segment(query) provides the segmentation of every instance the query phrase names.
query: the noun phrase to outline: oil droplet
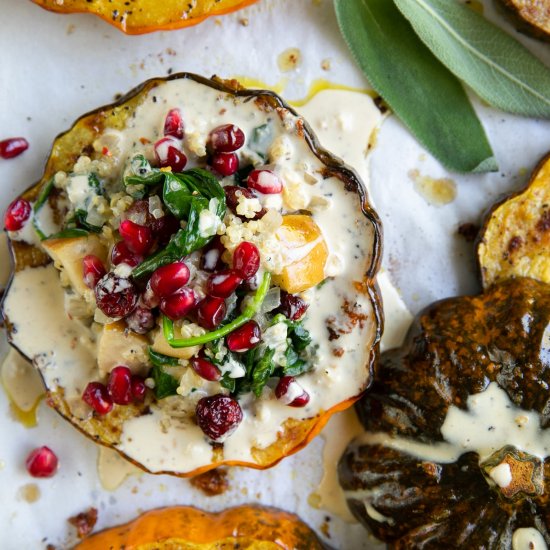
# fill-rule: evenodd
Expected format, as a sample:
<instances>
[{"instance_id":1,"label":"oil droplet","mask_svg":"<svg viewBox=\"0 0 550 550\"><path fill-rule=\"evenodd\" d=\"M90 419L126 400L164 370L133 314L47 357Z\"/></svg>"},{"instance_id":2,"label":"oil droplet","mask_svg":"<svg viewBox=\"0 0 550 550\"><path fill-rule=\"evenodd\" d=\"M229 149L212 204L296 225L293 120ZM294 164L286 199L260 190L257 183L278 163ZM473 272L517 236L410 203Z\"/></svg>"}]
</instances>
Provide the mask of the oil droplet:
<instances>
[{"instance_id":1,"label":"oil droplet","mask_svg":"<svg viewBox=\"0 0 550 550\"><path fill-rule=\"evenodd\" d=\"M17 494L17 499L25 501L28 503L33 503L37 501L41 495L39 487L34 483L30 483L20 487Z\"/></svg>"},{"instance_id":2,"label":"oil droplet","mask_svg":"<svg viewBox=\"0 0 550 550\"><path fill-rule=\"evenodd\" d=\"M308 503L311 507L315 509L319 509L321 506L321 496L317 493L311 493L308 497Z\"/></svg>"},{"instance_id":3,"label":"oil droplet","mask_svg":"<svg viewBox=\"0 0 550 550\"><path fill-rule=\"evenodd\" d=\"M264 89L271 90L278 94L282 94L288 82L287 78L283 78L276 83L272 85L270 85L263 81L258 79L245 76L237 76L231 77L236 80L243 86L247 88L260 89Z\"/></svg>"},{"instance_id":4,"label":"oil droplet","mask_svg":"<svg viewBox=\"0 0 550 550\"><path fill-rule=\"evenodd\" d=\"M456 197L456 184L451 178L442 178L436 179L429 176L422 176L418 170L415 169L408 172L409 178L413 181L416 192L424 198L428 204L439 207L453 202Z\"/></svg>"},{"instance_id":5,"label":"oil droplet","mask_svg":"<svg viewBox=\"0 0 550 550\"><path fill-rule=\"evenodd\" d=\"M141 474L142 472L139 468L123 458L119 453L111 449L104 447L99 447L97 467L99 480L102 486L105 490L112 491L116 490L124 481L128 476Z\"/></svg>"},{"instance_id":6,"label":"oil droplet","mask_svg":"<svg viewBox=\"0 0 550 550\"><path fill-rule=\"evenodd\" d=\"M465 5L474 11L480 14L481 15L483 15L484 11L484 7L482 2L479 0L465 0Z\"/></svg>"},{"instance_id":7,"label":"oil droplet","mask_svg":"<svg viewBox=\"0 0 550 550\"><path fill-rule=\"evenodd\" d=\"M278 65L281 72L288 72L292 71L296 69L301 65L302 59L302 55L300 49L296 48L289 48L281 53L278 58Z\"/></svg>"},{"instance_id":8,"label":"oil droplet","mask_svg":"<svg viewBox=\"0 0 550 550\"><path fill-rule=\"evenodd\" d=\"M36 415L36 410L44 393L44 389L39 375L34 366L15 350L11 348L1 367L0 380L8 396L13 417L27 427L31 427L36 426L37 422Z\"/></svg>"}]
</instances>

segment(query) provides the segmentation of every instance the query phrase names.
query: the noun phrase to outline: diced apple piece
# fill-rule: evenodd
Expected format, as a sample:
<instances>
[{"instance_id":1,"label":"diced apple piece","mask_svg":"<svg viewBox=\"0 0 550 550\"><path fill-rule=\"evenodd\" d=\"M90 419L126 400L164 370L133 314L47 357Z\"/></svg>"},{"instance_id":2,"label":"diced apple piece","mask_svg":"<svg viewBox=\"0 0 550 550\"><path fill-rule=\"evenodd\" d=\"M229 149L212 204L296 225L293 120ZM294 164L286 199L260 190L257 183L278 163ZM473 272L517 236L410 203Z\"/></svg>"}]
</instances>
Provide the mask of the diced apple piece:
<instances>
[{"instance_id":1,"label":"diced apple piece","mask_svg":"<svg viewBox=\"0 0 550 550\"><path fill-rule=\"evenodd\" d=\"M131 370L133 374L146 375L150 366L147 350L148 342L145 337L132 332L128 330L122 321L117 322L104 325L98 343L98 364L99 372L102 377L106 375L115 367L119 365L125 365Z\"/></svg>"},{"instance_id":2,"label":"diced apple piece","mask_svg":"<svg viewBox=\"0 0 550 550\"><path fill-rule=\"evenodd\" d=\"M180 359L188 359L197 354L200 350L202 346L195 346L183 348L175 348L171 347L165 338L161 327L155 333L154 341L152 347L153 351L172 357ZM189 338L205 332L202 328L194 324L188 324L174 323L174 335L176 339Z\"/></svg>"},{"instance_id":3,"label":"diced apple piece","mask_svg":"<svg viewBox=\"0 0 550 550\"><path fill-rule=\"evenodd\" d=\"M79 294L83 296L90 290L84 282L83 275L83 265L82 261L84 257L91 254L97 256L105 263L107 256L107 249L96 235L90 235L84 237L49 239L42 242L43 247L54 261L56 265L64 270L70 282L73 289Z\"/></svg>"},{"instance_id":4,"label":"diced apple piece","mask_svg":"<svg viewBox=\"0 0 550 550\"><path fill-rule=\"evenodd\" d=\"M319 227L310 215L285 215L281 226L277 231L276 235L282 245L287 263L281 273L273 277L273 283L289 293L299 293L320 283L325 279L324 270L328 255L328 248Z\"/></svg>"}]
</instances>

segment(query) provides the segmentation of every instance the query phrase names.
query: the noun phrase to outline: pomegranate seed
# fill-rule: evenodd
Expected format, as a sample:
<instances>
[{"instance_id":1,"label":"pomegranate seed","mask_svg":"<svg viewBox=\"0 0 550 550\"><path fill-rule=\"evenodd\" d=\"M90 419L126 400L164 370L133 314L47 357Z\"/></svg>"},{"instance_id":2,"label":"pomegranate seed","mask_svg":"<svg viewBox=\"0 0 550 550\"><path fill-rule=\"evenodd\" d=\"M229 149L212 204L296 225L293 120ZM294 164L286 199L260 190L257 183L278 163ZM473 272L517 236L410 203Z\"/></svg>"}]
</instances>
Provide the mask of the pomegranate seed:
<instances>
[{"instance_id":1,"label":"pomegranate seed","mask_svg":"<svg viewBox=\"0 0 550 550\"><path fill-rule=\"evenodd\" d=\"M134 285L129 279L120 277L111 272L100 279L95 288L95 295L98 308L107 316L115 319L119 319L127 316L135 309L138 299L138 294Z\"/></svg>"},{"instance_id":2,"label":"pomegranate seed","mask_svg":"<svg viewBox=\"0 0 550 550\"><path fill-rule=\"evenodd\" d=\"M153 243L153 239L151 229L145 226L137 224L128 219L121 222L119 228L119 232L122 238L125 242L129 250L134 253L140 255L147 253L150 249Z\"/></svg>"},{"instance_id":3,"label":"pomegranate seed","mask_svg":"<svg viewBox=\"0 0 550 550\"><path fill-rule=\"evenodd\" d=\"M150 281L150 288L158 297L163 298L172 295L181 288L189 281L190 275L190 270L184 262L180 261L159 267L152 275Z\"/></svg>"},{"instance_id":4,"label":"pomegranate seed","mask_svg":"<svg viewBox=\"0 0 550 550\"><path fill-rule=\"evenodd\" d=\"M97 414L104 415L110 412L113 407L113 401L105 385L98 382L89 382L83 393L82 398Z\"/></svg>"},{"instance_id":5,"label":"pomegranate seed","mask_svg":"<svg viewBox=\"0 0 550 550\"><path fill-rule=\"evenodd\" d=\"M227 186L223 188L226 195L226 201L228 206L232 211L233 213L238 215L236 211L239 203L239 198L243 196L248 199L258 198L257 194L253 190L237 186ZM253 219L260 219L266 214L267 210L263 208L258 212L256 213Z\"/></svg>"},{"instance_id":6,"label":"pomegranate seed","mask_svg":"<svg viewBox=\"0 0 550 550\"><path fill-rule=\"evenodd\" d=\"M6 230L11 231L17 231L23 228L26 222L30 217L32 208L28 200L23 199L15 199L8 207L5 214L4 223Z\"/></svg>"},{"instance_id":7,"label":"pomegranate seed","mask_svg":"<svg viewBox=\"0 0 550 550\"><path fill-rule=\"evenodd\" d=\"M14 138L10 138L0 141L0 158L6 159L10 159L16 157L25 151L29 146L29 144L25 138L19 137Z\"/></svg>"},{"instance_id":8,"label":"pomegranate seed","mask_svg":"<svg viewBox=\"0 0 550 550\"><path fill-rule=\"evenodd\" d=\"M261 341L261 330L257 322L253 320L251 320L235 330L227 336L226 343L229 350L235 352L245 352L255 347Z\"/></svg>"},{"instance_id":9,"label":"pomegranate seed","mask_svg":"<svg viewBox=\"0 0 550 550\"><path fill-rule=\"evenodd\" d=\"M111 261L112 265L117 265L125 263L131 267L135 267L143 261L143 256L135 254L130 251L127 245L124 241L120 241L114 245L111 254Z\"/></svg>"},{"instance_id":10,"label":"pomegranate seed","mask_svg":"<svg viewBox=\"0 0 550 550\"><path fill-rule=\"evenodd\" d=\"M89 289L94 289L99 280L106 274L106 270L101 260L97 256L93 255L87 255L82 259L83 265L83 276L84 282Z\"/></svg>"},{"instance_id":11,"label":"pomegranate seed","mask_svg":"<svg viewBox=\"0 0 550 550\"><path fill-rule=\"evenodd\" d=\"M234 431L242 421L243 415L240 405L235 399L225 395L218 394L200 399L196 408L196 416L198 425L208 438L215 442L221 442Z\"/></svg>"},{"instance_id":12,"label":"pomegranate seed","mask_svg":"<svg viewBox=\"0 0 550 550\"><path fill-rule=\"evenodd\" d=\"M190 364L194 371L201 377L209 381L217 381L221 379L221 374L218 368L213 364L209 361L204 358L200 357L195 357L190 360Z\"/></svg>"},{"instance_id":13,"label":"pomegranate seed","mask_svg":"<svg viewBox=\"0 0 550 550\"><path fill-rule=\"evenodd\" d=\"M265 194L277 194L282 192L283 184L281 180L273 171L264 169L254 170L249 174L247 181L248 187L254 189L259 192Z\"/></svg>"},{"instance_id":14,"label":"pomegranate seed","mask_svg":"<svg viewBox=\"0 0 550 550\"><path fill-rule=\"evenodd\" d=\"M173 215L169 214L157 219L154 219L151 224L151 228L160 245L166 245L174 233L175 234L180 228L180 222Z\"/></svg>"},{"instance_id":15,"label":"pomegranate seed","mask_svg":"<svg viewBox=\"0 0 550 550\"><path fill-rule=\"evenodd\" d=\"M217 327L224 319L227 311L226 305L224 299L220 298L207 296L207 297L200 301L197 307L197 321L201 327L211 330Z\"/></svg>"},{"instance_id":16,"label":"pomegranate seed","mask_svg":"<svg viewBox=\"0 0 550 550\"><path fill-rule=\"evenodd\" d=\"M173 172L181 172L185 167L187 163L187 157L179 148L177 141L170 137L165 137L156 142L154 148L155 154L158 164L162 167L170 167Z\"/></svg>"},{"instance_id":17,"label":"pomegranate seed","mask_svg":"<svg viewBox=\"0 0 550 550\"><path fill-rule=\"evenodd\" d=\"M239 161L238 156L234 153L215 153L211 159L210 164L214 170L223 176L231 176L238 170L239 166Z\"/></svg>"},{"instance_id":18,"label":"pomegranate seed","mask_svg":"<svg viewBox=\"0 0 550 550\"><path fill-rule=\"evenodd\" d=\"M166 117L164 127L164 136L172 136L178 139L182 139L184 135L184 126L182 117L180 109L174 108L169 111Z\"/></svg>"},{"instance_id":19,"label":"pomegranate seed","mask_svg":"<svg viewBox=\"0 0 550 550\"><path fill-rule=\"evenodd\" d=\"M125 320L129 329L138 334L145 334L154 328L155 324L155 317L151 310L145 307L138 306Z\"/></svg>"},{"instance_id":20,"label":"pomegranate seed","mask_svg":"<svg viewBox=\"0 0 550 550\"><path fill-rule=\"evenodd\" d=\"M245 241L238 245L234 252L233 259L233 268L241 275L243 279L248 279L254 276L257 272L260 266L260 252L255 244Z\"/></svg>"},{"instance_id":21,"label":"pomegranate seed","mask_svg":"<svg viewBox=\"0 0 550 550\"><path fill-rule=\"evenodd\" d=\"M181 319L187 315L195 306L197 299L195 292L190 287L183 287L176 293L162 299L160 303L160 309L162 313L174 321Z\"/></svg>"},{"instance_id":22,"label":"pomegranate seed","mask_svg":"<svg viewBox=\"0 0 550 550\"><path fill-rule=\"evenodd\" d=\"M145 398L147 388L145 384L144 378L139 376L135 375L131 377L131 390L132 398L137 402L143 402Z\"/></svg>"},{"instance_id":23,"label":"pomegranate seed","mask_svg":"<svg viewBox=\"0 0 550 550\"><path fill-rule=\"evenodd\" d=\"M126 405L130 403L131 399L131 370L126 366L117 366L111 370L107 385L107 389L114 403L121 405Z\"/></svg>"},{"instance_id":24,"label":"pomegranate seed","mask_svg":"<svg viewBox=\"0 0 550 550\"><path fill-rule=\"evenodd\" d=\"M206 284L206 292L211 296L219 298L227 298L232 294L241 283L243 279L237 271L230 269L229 269L210 275Z\"/></svg>"},{"instance_id":25,"label":"pomegranate seed","mask_svg":"<svg viewBox=\"0 0 550 550\"><path fill-rule=\"evenodd\" d=\"M242 130L237 126L229 124L219 126L210 132L209 137L209 144L212 150L217 153L231 153L241 148L244 144L245 140L245 136Z\"/></svg>"},{"instance_id":26,"label":"pomegranate seed","mask_svg":"<svg viewBox=\"0 0 550 550\"><path fill-rule=\"evenodd\" d=\"M311 400L309 395L296 380L293 376L283 376L279 381L275 390L276 397L286 405L294 407L303 407Z\"/></svg>"},{"instance_id":27,"label":"pomegranate seed","mask_svg":"<svg viewBox=\"0 0 550 550\"><path fill-rule=\"evenodd\" d=\"M56 472L58 468L58 459L55 453L48 446L43 446L33 450L26 459L26 468L28 472L32 477L41 478L45 478L52 477Z\"/></svg>"},{"instance_id":28,"label":"pomegranate seed","mask_svg":"<svg viewBox=\"0 0 550 550\"><path fill-rule=\"evenodd\" d=\"M303 317L309 306L303 299L296 295L290 294L284 291L281 291L281 303L277 311L281 313L291 320L297 320Z\"/></svg>"},{"instance_id":29,"label":"pomegranate seed","mask_svg":"<svg viewBox=\"0 0 550 550\"><path fill-rule=\"evenodd\" d=\"M201 258L201 268L205 271L212 272L219 268L221 264L221 257L225 249L221 241L219 236L215 236L205 249L203 249L203 254Z\"/></svg>"}]
</instances>

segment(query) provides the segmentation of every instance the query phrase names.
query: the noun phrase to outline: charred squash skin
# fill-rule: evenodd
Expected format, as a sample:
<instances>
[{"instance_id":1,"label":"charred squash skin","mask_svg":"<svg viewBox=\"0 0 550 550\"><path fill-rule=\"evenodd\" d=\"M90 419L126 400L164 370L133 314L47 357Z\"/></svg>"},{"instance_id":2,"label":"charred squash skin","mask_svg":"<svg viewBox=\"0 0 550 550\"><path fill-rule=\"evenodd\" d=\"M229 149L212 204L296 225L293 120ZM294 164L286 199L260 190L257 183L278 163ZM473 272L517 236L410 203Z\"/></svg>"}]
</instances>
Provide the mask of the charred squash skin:
<instances>
[{"instance_id":1,"label":"charred squash skin","mask_svg":"<svg viewBox=\"0 0 550 550\"><path fill-rule=\"evenodd\" d=\"M324 165L323 176L338 178L346 190L358 194L362 212L372 227L373 241L372 259L362 281L356 281L360 291L369 296L376 320L372 350L364 370L367 374L365 387L359 389L358 393L313 417L300 420L288 419L280 436L273 444L263 449L255 448L251 450L255 462L230 461L224 459L222 445L214 448L214 460L209 464L189 472L160 471L154 473L190 477L223 465L245 466L257 469L270 468L286 457L304 448L322 429L332 415L353 405L370 385L379 351L379 342L383 324L383 318L379 292L375 280L381 259L382 246L381 222L369 202L365 189L354 171L345 165L320 145L308 124L304 121L300 131L313 152ZM179 79L189 79L223 92L255 101L261 109L268 111L282 109L287 110L296 115L295 111L272 91L243 89L238 82L204 78L190 73L178 73L162 79L152 79L137 87L117 102L88 113L77 120L70 130L58 136L55 140L41 180L21 195L29 201L35 200L44 185L59 171L70 171L80 156L86 154L94 158L92 143L108 128L122 129L148 91L164 82ZM103 417L96 416L86 419L80 419L71 414L70 409L61 389L54 391L46 388L48 404L84 434L96 442L112 448L119 439L124 422L135 416L146 414L150 402L123 407L115 406L113 412ZM15 271L47 264L51 261L43 251L26 243L10 241ZM147 471L142 465L132 460L117 449L119 453L139 467ZM13 328L6 318L8 335ZM55 193L50 200L55 208Z\"/></svg>"},{"instance_id":2,"label":"charred squash skin","mask_svg":"<svg viewBox=\"0 0 550 550\"><path fill-rule=\"evenodd\" d=\"M450 405L466 408L466 401L469 395L481 392L495 380L515 405L523 409L541 413L541 429L549 428L550 418L547 411L548 393L544 388L550 383L550 359L546 343L550 322L550 286L526 277L499 282L481 295L448 299L431 305L418 316L402 347L384 354L371 390L356 408L367 431L386 433L429 444L442 441L441 428ZM347 501L356 517L391 548L510 548L512 533L519 527L536 527L550 543L550 464L547 458L541 466L542 479L538 494L524 495L518 499L506 498L497 488L491 487L485 478L476 453L464 453L457 462L448 464L422 461L406 453L377 444L363 444L359 442L342 457L339 467L340 481L345 491L362 490L370 492L370 504L386 519L378 521L366 513L364 500L350 493Z\"/></svg>"},{"instance_id":3,"label":"charred squash skin","mask_svg":"<svg viewBox=\"0 0 550 550\"><path fill-rule=\"evenodd\" d=\"M508 16L512 23L516 26L518 30L533 37L546 42L550 42L550 6L547 2L536 0L498 0L498 2Z\"/></svg>"},{"instance_id":4,"label":"charred squash skin","mask_svg":"<svg viewBox=\"0 0 550 550\"><path fill-rule=\"evenodd\" d=\"M256 2L258 0L199 0L192 3L181 0L165 0L161 2L153 0L96 0L65 0L61 2L54 0L32 0L38 5L50 11L64 14L77 13L89 13L97 15L105 21L127 34L136 35L159 31L173 30L195 25L212 16L220 16L243 8Z\"/></svg>"},{"instance_id":5,"label":"charred squash skin","mask_svg":"<svg viewBox=\"0 0 550 550\"><path fill-rule=\"evenodd\" d=\"M74 550L169 550L177 548L184 550L232 550L236 548L244 550L322 550L324 547L313 531L295 515L273 508L250 505L230 509L217 513L209 513L190 507L181 506L148 511L127 524L111 528L89 537L77 545Z\"/></svg>"}]
</instances>

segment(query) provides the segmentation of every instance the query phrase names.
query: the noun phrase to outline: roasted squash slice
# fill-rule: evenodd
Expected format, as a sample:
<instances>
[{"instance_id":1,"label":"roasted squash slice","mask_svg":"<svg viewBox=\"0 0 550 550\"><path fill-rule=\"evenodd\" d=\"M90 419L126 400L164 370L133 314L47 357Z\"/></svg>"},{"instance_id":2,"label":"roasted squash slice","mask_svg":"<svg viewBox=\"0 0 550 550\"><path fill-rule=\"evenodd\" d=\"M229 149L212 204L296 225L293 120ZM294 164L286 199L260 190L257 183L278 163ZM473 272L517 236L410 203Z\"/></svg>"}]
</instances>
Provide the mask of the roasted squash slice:
<instances>
[{"instance_id":1,"label":"roasted squash slice","mask_svg":"<svg viewBox=\"0 0 550 550\"><path fill-rule=\"evenodd\" d=\"M517 29L535 38L546 41L550 41L550 4L544 0L497 0L503 8Z\"/></svg>"},{"instance_id":2,"label":"roasted squash slice","mask_svg":"<svg viewBox=\"0 0 550 550\"><path fill-rule=\"evenodd\" d=\"M250 505L233 508L217 513L209 513L195 508L182 506L153 510L145 513L127 524L110 528L89 537L76 546L75 550L169 550L173 549L190 550L226 550L238 548L242 550L322 550L324 547L314 532L295 515L273 508Z\"/></svg>"},{"instance_id":3,"label":"roasted squash slice","mask_svg":"<svg viewBox=\"0 0 550 550\"><path fill-rule=\"evenodd\" d=\"M72 13L93 13L127 34L142 34L155 31L172 30L197 24L209 17L226 14L252 4L258 0L197 0L190 2L179 0L166 0L162 1L148 0L81 0L33 0L38 5L50 11L67 14Z\"/></svg>"},{"instance_id":4,"label":"roasted squash slice","mask_svg":"<svg viewBox=\"0 0 550 550\"><path fill-rule=\"evenodd\" d=\"M528 277L550 283L550 156L546 156L538 165L525 189L504 199L491 209L484 224L477 247L477 255L483 286L488 287L497 281L514 277Z\"/></svg>"},{"instance_id":5,"label":"roasted squash slice","mask_svg":"<svg viewBox=\"0 0 550 550\"><path fill-rule=\"evenodd\" d=\"M186 476L195 475L223 464L267 468L308 444L333 413L351 406L370 384L381 331L381 312L375 277L380 259L380 224L355 173L322 148L303 119L272 92L243 90L238 85L181 73L166 79L151 79L118 102L85 115L55 141L42 180L22 196L34 202L54 178L55 188L45 204L78 228L41 242L27 243L11 235L15 273L2 305L11 343L36 364L44 380L50 405L94 441L112 447L146 471ZM289 141L300 162L289 166L307 166L319 183L307 183L309 193L330 193L346 216L336 217L332 212L268 208L263 219L241 218L227 210L221 233L229 263L239 243L250 238L260 246L264 271L273 270L273 282L288 264L280 250L277 229L283 227L299 237L290 239L298 248L299 275L288 275L281 286L295 292L308 288L309 308L300 327L301 348L288 355L296 324L273 310L277 303L259 317L266 335L258 356L250 363L228 361L227 350L209 348L203 343L178 347L181 338L202 337L208 331L185 319L186 330L174 322L172 334L153 303L157 322L143 334L123 315L115 318L99 308L97 289L84 294L95 309L92 317L77 322L67 316L66 301L81 266L66 255L101 211L123 213L127 208L153 204L132 215L151 216L161 200L184 187L159 189L158 179L173 173L149 167L154 178L149 199L143 199L143 186L126 183L126 171L137 157L127 147L142 147L145 155L152 156L152 143L161 133L167 112L178 106L186 123L182 147L198 166L206 166L209 129L202 124L206 108L210 125L237 121L248 137L240 159L244 162L269 163L290 162L274 153ZM81 395L89 382L106 384L111 370L118 365L128 366L133 374L151 377L145 401L114 405L112 411L103 415L84 404ZM195 422L197 400L214 394L240 401L244 416L235 433L224 441L215 439ZM142 292L158 261L171 248L159 240L158 249L133 270L107 262L108 277L126 281L134 293ZM287 405L276 397L275 387L288 366L312 398L304 408ZM224 382L204 380L191 369L188 359L201 350L210 352L209 360L223 360ZM86 237L101 258L119 242L117 217L117 224L94 228L96 236ZM341 272L317 287L309 288L324 279L325 260L337 241ZM207 233L194 232L204 246L213 236L209 224L220 201L206 200L202 204ZM72 193L85 210L76 221L63 196ZM99 176L89 175L90 189L82 185L81 167L97 167ZM201 248L193 254L177 256L200 270ZM224 191L211 172L201 171L198 176L208 179L210 188ZM267 131L277 148L256 138ZM151 261L155 266L143 276L134 275ZM185 231L191 223L177 223L175 231ZM282 344L283 352L275 364L274 353ZM312 348L303 330L304 326L311 331ZM261 363L264 351L272 363ZM76 246L80 258L87 247ZM195 178L193 170L180 177ZM243 302L239 311L249 311L242 297ZM280 300L277 287L271 297ZM119 291L107 286L106 293ZM160 116L149 116L149 108Z\"/></svg>"}]
</instances>

